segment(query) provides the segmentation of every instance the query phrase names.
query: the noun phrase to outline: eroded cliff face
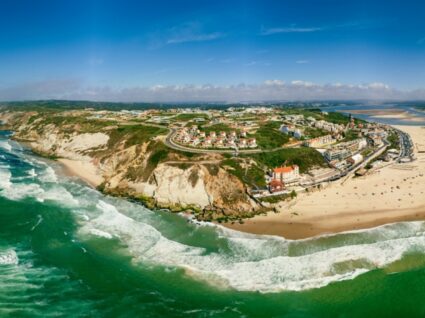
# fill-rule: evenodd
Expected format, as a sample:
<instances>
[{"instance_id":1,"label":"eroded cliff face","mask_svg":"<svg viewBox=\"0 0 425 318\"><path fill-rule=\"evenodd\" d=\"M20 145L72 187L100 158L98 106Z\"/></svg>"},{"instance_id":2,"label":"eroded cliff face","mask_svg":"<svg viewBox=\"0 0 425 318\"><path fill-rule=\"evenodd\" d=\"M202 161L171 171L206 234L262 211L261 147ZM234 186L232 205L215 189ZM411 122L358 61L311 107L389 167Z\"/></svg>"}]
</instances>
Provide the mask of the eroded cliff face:
<instances>
[{"instance_id":1,"label":"eroded cliff face","mask_svg":"<svg viewBox=\"0 0 425 318\"><path fill-rule=\"evenodd\" d=\"M253 215L265 209L251 198L244 184L237 178L219 166L220 155L201 155L195 158L187 158L182 154L168 151L162 142L163 136L155 136L141 143L129 144L128 139L135 137L123 134L121 139L117 138L116 127L104 126L93 129L80 129L78 122L71 125L50 123L45 124L42 117L34 119L34 114L8 113L0 117L15 132L14 139L27 141L35 152L50 157L64 158L81 162L104 181L98 187L106 193L131 197L141 200L150 207L167 208L173 211L190 211L196 215L198 219L209 220L216 219L236 219Z\"/></svg>"}]
</instances>

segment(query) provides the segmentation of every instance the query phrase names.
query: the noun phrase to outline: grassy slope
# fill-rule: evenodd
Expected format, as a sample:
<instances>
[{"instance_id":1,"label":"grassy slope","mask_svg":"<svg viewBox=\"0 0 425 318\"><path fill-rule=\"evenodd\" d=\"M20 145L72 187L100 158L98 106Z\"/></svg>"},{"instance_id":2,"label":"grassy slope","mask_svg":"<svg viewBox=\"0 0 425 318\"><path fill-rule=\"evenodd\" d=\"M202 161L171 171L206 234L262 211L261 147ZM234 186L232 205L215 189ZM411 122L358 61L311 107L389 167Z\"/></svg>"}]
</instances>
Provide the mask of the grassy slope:
<instances>
[{"instance_id":1,"label":"grassy slope","mask_svg":"<svg viewBox=\"0 0 425 318\"><path fill-rule=\"evenodd\" d=\"M280 166L286 162L286 164L297 164L300 168L301 173L307 172L311 168L315 166L325 166L325 162L322 155L314 149L310 148L289 148L273 152L266 152L255 154L250 154L249 156L263 166L268 168L272 168Z\"/></svg>"},{"instance_id":2,"label":"grassy slope","mask_svg":"<svg viewBox=\"0 0 425 318\"><path fill-rule=\"evenodd\" d=\"M200 126L200 130L208 134L209 132L213 131L217 133L223 131L227 133L234 131L239 132L239 131L232 128L225 124L219 123L220 124L216 124L209 126Z\"/></svg>"},{"instance_id":3,"label":"grassy slope","mask_svg":"<svg viewBox=\"0 0 425 318\"><path fill-rule=\"evenodd\" d=\"M276 122L270 122L261 126L257 131L254 136L256 139L258 146L263 149L272 149L277 148L282 146L289 141L289 136L282 133L276 127Z\"/></svg>"},{"instance_id":4,"label":"grassy slope","mask_svg":"<svg viewBox=\"0 0 425 318\"><path fill-rule=\"evenodd\" d=\"M197 118L201 118L208 119L208 117L206 114L202 113L182 113L184 114L180 114L173 118L173 121L190 121Z\"/></svg>"}]
</instances>

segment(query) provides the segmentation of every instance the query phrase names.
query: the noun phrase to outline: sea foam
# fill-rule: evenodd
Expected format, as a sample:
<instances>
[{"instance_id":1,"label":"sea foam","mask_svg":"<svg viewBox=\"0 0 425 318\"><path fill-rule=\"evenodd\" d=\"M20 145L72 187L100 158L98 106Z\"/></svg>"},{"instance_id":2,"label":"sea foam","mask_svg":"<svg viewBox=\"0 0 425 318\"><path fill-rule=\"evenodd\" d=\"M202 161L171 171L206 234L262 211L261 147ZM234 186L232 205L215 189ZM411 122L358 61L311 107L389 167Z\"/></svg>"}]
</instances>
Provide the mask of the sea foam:
<instances>
[{"instance_id":1,"label":"sea foam","mask_svg":"<svg viewBox=\"0 0 425 318\"><path fill-rule=\"evenodd\" d=\"M237 290L246 291L276 292L284 290L302 290L322 287L330 283L354 278L373 269L382 268L400 259L408 252L425 252L425 241L422 222L415 222L411 225L406 224L401 227L407 228L409 233L398 239L396 227L383 228L365 232L366 237L364 241L353 239L351 243L341 240L339 244L327 244L311 249L297 246L298 242L278 238L245 234L233 231L222 231L221 236L227 240L229 251L207 252L204 248L187 245L168 239L152 226L123 215L112 205L100 200L96 206L103 213L87 223L83 228L105 231L122 239L126 244L136 263L150 264L184 268L189 276L229 287ZM305 245L312 244L324 238L313 238L300 243ZM333 241L338 241L339 234L333 236ZM360 233L354 234L360 237Z\"/></svg>"},{"instance_id":2,"label":"sea foam","mask_svg":"<svg viewBox=\"0 0 425 318\"><path fill-rule=\"evenodd\" d=\"M18 264L19 259L15 251L13 250L7 250L9 251L1 252L0 253L0 265L14 265Z\"/></svg>"},{"instance_id":3,"label":"sea foam","mask_svg":"<svg viewBox=\"0 0 425 318\"><path fill-rule=\"evenodd\" d=\"M10 189L11 185L12 185L11 180L12 175L10 171L8 169L4 168L0 168L0 191L7 189Z\"/></svg>"},{"instance_id":4,"label":"sea foam","mask_svg":"<svg viewBox=\"0 0 425 318\"><path fill-rule=\"evenodd\" d=\"M2 148L7 151L9 152L12 151L12 147L8 141L0 140L0 148Z\"/></svg>"}]
</instances>

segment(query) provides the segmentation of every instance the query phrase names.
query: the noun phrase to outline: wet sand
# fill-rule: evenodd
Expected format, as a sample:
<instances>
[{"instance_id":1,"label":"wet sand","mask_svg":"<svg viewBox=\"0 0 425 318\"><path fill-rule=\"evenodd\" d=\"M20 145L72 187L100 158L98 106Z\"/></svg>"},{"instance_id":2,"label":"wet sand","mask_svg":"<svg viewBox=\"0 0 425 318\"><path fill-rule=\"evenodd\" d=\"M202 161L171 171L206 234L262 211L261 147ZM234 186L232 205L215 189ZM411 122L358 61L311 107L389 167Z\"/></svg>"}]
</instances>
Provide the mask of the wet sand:
<instances>
[{"instance_id":1,"label":"wet sand","mask_svg":"<svg viewBox=\"0 0 425 318\"><path fill-rule=\"evenodd\" d=\"M349 112L352 114L361 114L370 116L373 120L375 118L378 119L397 119L406 124L413 123L419 123L424 122L424 118L411 113L408 111L395 108L393 109L371 109L363 110L365 109L357 110L350 110Z\"/></svg>"}]
</instances>

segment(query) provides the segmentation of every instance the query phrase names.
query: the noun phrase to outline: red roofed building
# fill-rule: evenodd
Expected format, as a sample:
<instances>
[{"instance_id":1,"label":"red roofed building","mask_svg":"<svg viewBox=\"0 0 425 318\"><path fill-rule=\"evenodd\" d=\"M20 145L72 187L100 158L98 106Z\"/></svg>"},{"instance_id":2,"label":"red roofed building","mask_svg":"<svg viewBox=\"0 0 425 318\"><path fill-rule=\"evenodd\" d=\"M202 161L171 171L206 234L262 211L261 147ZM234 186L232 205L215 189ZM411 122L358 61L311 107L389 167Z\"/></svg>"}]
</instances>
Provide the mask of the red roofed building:
<instances>
[{"instance_id":1,"label":"red roofed building","mask_svg":"<svg viewBox=\"0 0 425 318\"><path fill-rule=\"evenodd\" d=\"M278 192L284 190L284 183L282 181L275 179L269 183L269 190L271 193Z\"/></svg>"},{"instance_id":2,"label":"red roofed building","mask_svg":"<svg viewBox=\"0 0 425 318\"><path fill-rule=\"evenodd\" d=\"M279 180L284 183L288 183L293 182L298 180L299 176L299 168L296 164L291 166L284 166L277 168L276 167L273 171L273 179Z\"/></svg>"}]
</instances>

